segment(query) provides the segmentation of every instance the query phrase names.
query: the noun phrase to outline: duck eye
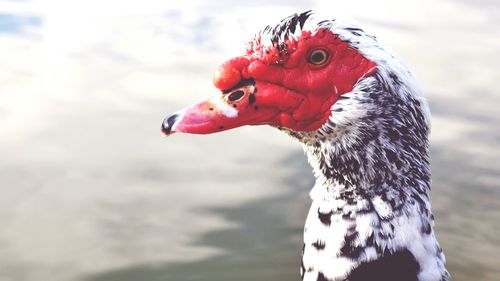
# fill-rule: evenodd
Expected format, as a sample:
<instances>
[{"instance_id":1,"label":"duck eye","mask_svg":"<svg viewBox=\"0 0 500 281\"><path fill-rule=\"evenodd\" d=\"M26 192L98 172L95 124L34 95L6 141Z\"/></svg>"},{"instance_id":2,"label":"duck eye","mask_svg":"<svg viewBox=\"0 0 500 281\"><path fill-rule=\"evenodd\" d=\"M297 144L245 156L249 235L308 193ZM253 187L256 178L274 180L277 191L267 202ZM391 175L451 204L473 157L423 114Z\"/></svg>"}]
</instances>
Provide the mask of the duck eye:
<instances>
[{"instance_id":1,"label":"duck eye","mask_svg":"<svg viewBox=\"0 0 500 281\"><path fill-rule=\"evenodd\" d=\"M308 60L309 63L315 65L322 65L326 63L328 61L329 55L327 51L323 49L314 49L309 53Z\"/></svg>"}]
</instances>

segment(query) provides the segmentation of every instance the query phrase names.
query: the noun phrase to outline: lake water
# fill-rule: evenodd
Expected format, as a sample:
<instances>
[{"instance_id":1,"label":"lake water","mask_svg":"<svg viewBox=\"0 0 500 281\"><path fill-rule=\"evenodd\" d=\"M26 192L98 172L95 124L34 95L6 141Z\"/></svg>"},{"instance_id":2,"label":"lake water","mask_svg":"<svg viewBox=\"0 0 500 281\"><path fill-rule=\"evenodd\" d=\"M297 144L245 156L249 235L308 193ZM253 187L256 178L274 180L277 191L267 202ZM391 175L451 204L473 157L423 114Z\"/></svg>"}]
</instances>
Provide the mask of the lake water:
<instances>
[{"instance_id":1,"label":"lake water","mask_svg":"<svg viewBox=\"0 0 500 281\"><path fill-rule=\"evenodd\" d=\"M245 43L259 29L292 13L312 8L350 14L396 50L415 73L428 97L433 115L432 150L432 200L437 235L446 254L448 268L455 281L500 280L500 113L500 92L497 84L500 78L500 2L492 0L425 1L409 4L402 1L341 1L328 5L312 1L245 2L223 1L207 4L202 1L174 4L162 3L168 1L84 1L77 3L62 1L27 0L23 1L0 1L0 205L0 280L165 281L218 280L298 280L303 225L310 203L308 193L313 184L312 174L299 145L278 131L268 127L248 127L209 136L175 135L167 139L160 137L159 128L164 116L214 93L210 77L219 63L242 52Z\"/></svg>"}]
</instances>

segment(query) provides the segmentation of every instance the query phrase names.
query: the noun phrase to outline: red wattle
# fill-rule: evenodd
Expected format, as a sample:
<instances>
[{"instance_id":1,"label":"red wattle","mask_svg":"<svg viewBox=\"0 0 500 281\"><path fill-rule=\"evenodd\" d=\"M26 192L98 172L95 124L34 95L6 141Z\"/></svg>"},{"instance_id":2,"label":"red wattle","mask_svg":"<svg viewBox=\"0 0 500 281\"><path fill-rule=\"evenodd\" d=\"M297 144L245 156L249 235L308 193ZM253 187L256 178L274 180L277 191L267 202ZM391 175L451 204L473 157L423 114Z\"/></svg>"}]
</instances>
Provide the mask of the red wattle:
<instances>
[{"instance_id":1,"label":"red wattle","mask_svg":"<svg viewBox=\"0 0 500 281\"><path fill-rule=\"evenodd\" d=\"M228 104L238 111L238 117L229 119L218 116L217 121L226 120L219 125L225 128L234 127L234 124L245 125L268 124L276 126L283 126L295 131L311 131L320 128L326 121L331 114L330 108L342 94L350 92L359 80L374 73L376 69L376 64L366 58L355 49L350 47L349 42L344 41L329 30L320 29L316 32L304 31L298 40L285 41L288 52L283 54L277 46L265 46L253 45L245 55L234 58L222 64L215 73L213 82L217 88L223 91L233 88L243 79L253 78L255 90L249 97ZM315 49L321 49L330 54L325 64L318 65L312 64L307 58Z\"/></svg>"},{"instance_id":2,"label":"red wattle","mask_svg":"<svg viewBox=\"0 0 500 281\"><path fill-rule=\"evenodd\" d=\"M226 62L219 67L214 74L213 82L216 87L221 90L226 90L231 88L235 86L241 79L241 73L243 69L247 66L249 62L247 58L243 57L236 57Z\"/></svg>"}]
</instances>

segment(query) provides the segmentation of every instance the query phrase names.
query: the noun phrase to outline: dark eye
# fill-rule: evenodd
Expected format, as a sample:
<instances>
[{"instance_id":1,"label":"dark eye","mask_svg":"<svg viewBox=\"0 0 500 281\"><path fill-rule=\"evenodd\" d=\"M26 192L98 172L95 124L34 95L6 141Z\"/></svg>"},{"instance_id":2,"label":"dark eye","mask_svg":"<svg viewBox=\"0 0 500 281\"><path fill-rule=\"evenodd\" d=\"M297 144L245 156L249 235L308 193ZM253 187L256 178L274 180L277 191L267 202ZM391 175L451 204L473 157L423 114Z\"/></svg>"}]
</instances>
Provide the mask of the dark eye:
<instances>
[{"instance_id":1,"label":"dark eye","mask_svg":"<svg viewBox=\"0 0 500 281\"><path fill-rule=\"evenodd\" d=\"M240 99L244 96L244 92L240 90L236 90L238 91L235 91L229 94L227 98L230 102L234 102Z\"/></svg>"},{"instance_id":2,"label":"dark eye","mask_svg":"<svg viewBox=\"0 0 500 281\"><path fill-rule=\"evenodd\" d=\"M315 65L322 65L326 63L328 61L329 55L327 51L323 49L314 49L309 53L308 60L309 63Z\"/></svg>"}]
</instances>

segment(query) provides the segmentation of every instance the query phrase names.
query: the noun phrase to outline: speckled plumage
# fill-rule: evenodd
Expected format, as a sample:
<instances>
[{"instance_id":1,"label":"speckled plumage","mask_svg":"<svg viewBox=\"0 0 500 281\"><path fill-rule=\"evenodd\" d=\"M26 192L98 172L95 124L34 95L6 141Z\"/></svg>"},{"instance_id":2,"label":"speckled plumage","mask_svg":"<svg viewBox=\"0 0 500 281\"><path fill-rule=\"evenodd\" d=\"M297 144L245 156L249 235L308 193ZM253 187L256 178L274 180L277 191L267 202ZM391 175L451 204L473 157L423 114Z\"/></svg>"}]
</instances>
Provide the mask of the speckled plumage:
<instances>
[{"instance_id":1,"label":"speckled plumage","mask_svg":"<svg viewBox=\"0 0 500 281\"><path fill-rule=\"evenodd\" d=\"M301 142L316 177L316 183L310 194L313 200L304 231L304 245L301 269L302 280L392 280L445 281L450 279L445 267L445 258L432 230L434 223L429 199L430 179L428 137L430 126L428 106L413 76L397 57L380 45L376 38L355 25L330 20L317 23L318 28L328 28L369 59L377 63L377 74L359 80L352 91L343 95L331 108L331 118L319 129L312 132L296 132L280 128Z\"/></svg>"}]
</instances>

